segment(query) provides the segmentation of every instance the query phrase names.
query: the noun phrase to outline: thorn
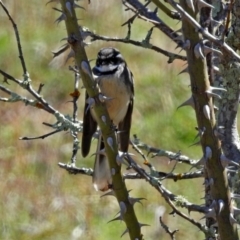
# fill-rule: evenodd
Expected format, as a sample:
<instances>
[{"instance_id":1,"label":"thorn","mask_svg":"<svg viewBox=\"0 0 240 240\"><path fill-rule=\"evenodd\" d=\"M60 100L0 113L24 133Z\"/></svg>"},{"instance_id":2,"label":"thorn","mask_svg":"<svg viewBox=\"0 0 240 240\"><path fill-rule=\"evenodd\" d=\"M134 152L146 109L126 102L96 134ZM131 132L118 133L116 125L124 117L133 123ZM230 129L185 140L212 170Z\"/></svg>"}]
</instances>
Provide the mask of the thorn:
<instances>
[{"instance_id":1,"label":"thorn","mask_svg":"<svg viewBox=\"0 0 240 240\"><path fill-rule=\"evenodd\" d=\"M223 25L221 22L217 21L212 18L211 17L211 21L210 19L212 27L215 28L219 28L220 26L224 26Z\"/></svg>"},{"instance_id":2,"label":"thorn","mask_svg":"<svg viewBox=\"0 0 240 240\"><path fill-rule=\"evenodd\" d=\"M201 130L200 128L198 129L197 127L198 133L195 137L194 139L195 141L197 137L200 137L201 138L204 134L206 130L206 129L204 126Z\"/></svg>"},{"instance_id":3,"label":"thorn","mask_svg":"<svg viewBox=\"0 0 240 240\"><path fill-rule=\"evenodd\" d=\"M92 154L91 157L97 155L101 155L106 156L106 153L105 148L102 149Z\"/></svg>"},{"instance_id":4,"label":"thorn","mask_svg":"<svg viewBox=\"0 0 240 240\"><path fill-rule=\"evenodd\" d=\"M239 167L239 164L234 161L233 161L229 159L223 154L222 153L220 157L221 163L223 168L225 168L230 164L234 165L235 166Z\"/></svg>"},{"instance_id":5,"label":"thorn","mask_svg":"<svg viewBox=\"0 0 240 240\"><path fill-rule=\"evenodd\" d=\"M194 167L198 168L199 167L202 165L203 167L205 165L206 161L205 157L204 156L195 163L193 165L190 170Z\"/></svg>"},{"instance_id":6,"label":"thorn","mask_svg":"<svg viewBox=\"0 0 240 240\"><path fill-rule=\"evenodd\" d=\"M186 50L186 49L190 49L191 43L190 45L190 40L187 39L183 44L182 48ZM190 1L191 1L192 0L190 0Z\"/></svg>"},{"instance_id":7,"label":"thorn","mask_svg":"<svg viewBox=\"0 0 240 240\"><path fill-rule=\"evenodd\" d=\"M158 7L156 7L154 11L152 12L156 14L158 13Z\"/></svg>"},{"instance_id":8,"label":"thorn","mask_svg":"<svg viewBox=\"0 0 240 240\"><path fill-rule=\"evenodd\" d=\"M202 8L206 7L210 8L214 8L215 7L211 5L202 0L197 0L197 6L199 11L201 11Z\"/></svg>"},{"instance_id":9,"label":"thorn","mask_svg":"<svg viewBox=\"0 0 240 240\"><path fill-rule=\"evenodd\" d=\"M234 170L230 169L231 168L234 166L231 166L227 168L227 173L229 176L229 173L233 173L238 174L238 169Z\"/></svg>"},{"instance_id":10,"label":"thorn","mask_svg":"<svg viewBox=\"0 0 240 240\"><path fill-rule=\"evenodd\" d=\"M211 218L215 219L216 217L216 212L214 208L209 208L205 214L205 218Z\"/></svg>"},{"instance_id":11,"label":"thorn","mask_svg":"<svg viewBox=\"0 0 240 240\"><path fill-rule=\"evenodd\" d=\"M55 52L56 51L52 51L53 55L53 59L54 58L60 55L70 48L70 46L67 42L67 44L64 44L64 45L60 47L60 49Z\"/></svg>"},{"instance_id":12,"label":"thorn","mask_svg":"<svg viewBox=\"0 0 240 240\"><path fill-rule=\"evenodd\" d=\"M145 38L142 42L145 44L149 44L151 37L151 36L153 32L154 27L152 27L148 32Z\"/></svg>"},{"instance_id":13,"label":"thorn","mask_svg":"<svg viewBox=\"0 0 240 240\"><path fill-rule=\"evenodd\" d=\"M65 61L65 64L71 57L72 59L75 55L74 51L71 49Z\"/></svg>"},{"instance_id":14,"label":"thorn","mask_svg":"<svg viewBox=\"0 0 240 240\"><path fill-rule=\"evenodd\" d=\"M217 66L213 65L212 64L212 69L216 72L218 72L216 73L220 72L220 70Z\"/></svg>"},{"instance_id":15,"label":"thorn","mask_svg":"<svg viewBox=\"0 0 240 240\"><path fill-rule=\"evenodd\" d=\"M177 41L182 41L183 43L184 39L183 35L177 35L179 36L172 38Z\"/></svg>"},{"instance_id":16,"label":"thorn","mask_svg":"<svg viewBox=\"0 0 240 240\"><path fill-rule=\"evenodd\" d=\"M186 0L187 5L194 13L195 11L193 0Z\"/></svg>"},{"instance_id":17,"label":"thorn","mask_svg":"<svg viewBox=\"0 0 240 240\"><path fill-rule=\"evenodd\" d=\"M113 151L114 151L113 144L113 138L112 137L108 137L107 139L107 143L110 147L112 150Z\"/></svg>"},{"instance_id":18,"label":"thorn","mask_svg":"<svg viewBox=\"0 0 240 240\"><path fill-rule=\"evenodd\" d=\"M45 4L47 5L52 2L58 2L60 0L51 0Z\"/></svg>"},{"instance_id":19,"label":"thorn","mask_svg":"<svg viewBox=\"0 0 240 240\"><path fill-rule=\"evenodd\" d=\"M207 187L209 187L213 185L214 183L214 182L213 178L208 178L210 179L205 179L204 183L203 184Z\"/></svg>"},{"instance_id":20,"label":"thorn","mask_svg":"<svg viewBox=\"0 0 240 240\"><path fill-rule=\"evenodd\" d=\"M211 48L205 45L203 47L203 52L205 56L210 53L212 52L222 55L222 53L218 50Z\"/></svg>"},{"instance_id":21,"label":"thorn","mask_svg":"<svg viewBox=\"0 0 240 240\"><path fill-rule=\"evenodd\" d=\"M203 106L203 112L205 117L209 120L210 120L210 108L207 104Z\"/></svg>"},{"instance_id":22,"label":"thorn","mask_svg":"<svg viewBox=\"0 0 240 240\"><path fill-rule=\"evenodd\" d=\"M190 98L180 105L177 109L178 109L184 106L191 106L194 110L195 108L195 106L192 95Z\"/></svg>"},{"instance_id":23,"label":"thorn","mask_svg":"<svg viewBox=\"0 0 240 240\"><path fill-rule=\"evenodd\" d=\"M182 48L182 44L178 43L180 44L176 44L178 45L175 47L175 50L179 48Z\"/></svg>"},{"instance_id":24,"label":"thorn","mask_svg":"<svg viewBox=\"0 0 240 240\"><path fill-rule=\"evenodd\" d=\"M183 69L178 75L182 74L183 73L188 73L189 72L188 67L187 67Z\"/></svg>"},{"instance_id":25,"label":"thorn","mask_svg":"<svg viewBox=\"0 0 240 240\"><path fill-rule=\"evenodd\" d=\"M238 216L240 213L240 209L233 206L233 212L234 216Z\"/></svg>"},{"instance_id":26,"label":"thorn","mask_svg":"<svg viewBox=\"0 0 240 240\"><path fill-rule=\"evenodd\" d=\"M196 146L196 145L200 145L201 141L200 140L190 145L189 147Z\"/></svg>"},{"instance_id":27,"label":"thorn","mask_svg":"<svg viewBox=\"0 0 240 240\"><path fill-rule=\"evenodd\" d=\"M115 168L112 168L111 170L111 174L113 177L116 173L116 172Z\"/></svg>"},{"instance_id":28,"label":"thorn","mask_svg":"<svg viewBox=\"0 0 240 240\"><path fill-rule=\"evenodd\" d=\"M109 191L106 193L102 195L101 194L101 198L107 196L112 196L116 197L115 194L113 190L112 190L110 191Z\"/></svg>"},{"instance_id":29,"label":"thorn","mask_svg":"<svg viewBox=\"0 0 240 240\"><path fill-rule=\"evenodd\" d=\"M194 53L196 58L199 58L204 59L205 57L202 50L202 45L199 43L197 43L194 48Z\"/></svg>"},{"instance_id":30,"label":"thorn","mask_svg":"<svg viewBox=\"0 0 240 240\"><path fill-rule=\"evenodd\" d=\"M216 200L213 200L210 206L208 207L211 208L215 208L217 205Z\"/></svg>"},{"instance_id":31,"label":"thorn","mask_svg":"<svg viewBox=\"0 0 240 240\"><path fill-rule=\"evenodd\" d=\"M151 226L148 224L139 223L140 228L146 226Z\"/></svg>"},{"instance_id":32,"label":"thorn","mask_svg":"<svg viewBox=\"0 0 240 240\"><path fill-rule=\"evenodd\" d=\"M209 184L211 187L214 183L214 180L215 179L211 178L209 180Z\"/></svg>"},{"instance_id":33,"label":"thorn","mask_svg":"<svg viewBox=\"0 0 240 240\"><path fill-rule=\"evenodd\" d=\"M101 115L101 119L106 125L106 116L104 114L102 117Z\"/></svg>"},{"instance_id":34,"label":"thorn","mask_svg":"<svg viewBox=\"0 0 240 240\"><path fill-rule=\"evenodd\" d=\"M219 87L221 88L217 87L210 86L211 91L223 91L227 92L228 91L224 88L223 88Z\"/></svg>"},{"instance_id":35,"label":"thorn","mask_svg":"<svg viewBox=\"0 0 240 240\"><path fill-rule=\"evenodd\" d=\"M123 163L125 162L123 161L125 156L128 155L124 152L118 151L118 153L116 157L116 161L119 166Z\"/></svg>"},{"instance_id":36,"label":"thorn","mask_svg":"<svg viewBox=\"0 0 240 240\"><path fill-rule=\"evenodd\" d=\"M221 96L215 93L213 93L213 91L210 87L209 89L204 92L208 95L209 99L211 97L215 97L219 99L221 99Z\"/></svg>"},{"instance_id":37,"label":"thorn","mask_svg":"<svg viewBox=\"0 0 240 240\"><path fill-rule=\"evenodd\" d=\"M88 106L86 110L86 112L95 105L95 99L90 97L86 99L86 104L87 102Z\"/></svg>"},{"instance_id":38,"label":"thorn","mask_svg":"<svg viewBox=\"0 0 240 240\"><path fill-rule=\"evenodd\" d=\"M70 2L68 0L66 3L66 7L72 17L72 7Z\"/></svg>"},{"instance_id":39,"label":"thorn","mask_svg":"<svg viewBox=\"0 0 240 240\"><path fill-rule=\"evenodd\" d=\"M219 126L215 128L214 129L214 134L219 140L220 138L220 140L224 138L224 133L221 132L221 128L222 130L221 125L219 128Z\"/></svg>"},{"instance_id":40,"label":"thorn","mask_svg":"<svg viewBox=\"0 0 240 240\"><path fill-rule=\"evenodd\" d=\"M120 208L120 215L122 216L127 212L127 208L125 203L122 201L121 200L119 204Z\"/></svg>"},{"instance_id":41,"label":"thorn","mask_svg":"<svg viewBox=\"0 0 240 240\"><path fill-rule=\"evenodd\" d=\"M73 7L76 8L80 8L84 10L87 10L85 8L79 5L74 2Z\"/></svg>"},{"instance_id":42,"label":"thorn","mask_svg":"<svg viewBox=\"0 0 240 240\"><path fill-rule=\"evenodd\" d=\"M224 207L224 201L221 199L219 199L218 202L218 207L219 209L218 214L220 214Z\"/></svg>"},{"instance_id":43,"label":"thorn","mask_svg":"<svg viewBox=\"0 0 240 240\"><path fill-rule=\"evenodd\" d=\"M123 220L120 214L119 216L107 222L108 223L119 220L122 221Z\"/></svg>"},{"instance_id":44,"label":"thorn","mask_svg":"<svg viewBox=\"0 0 240 240\"><path fill-rule=\"evenodd\" d=\"M55 21L55 23L59 24L60 22L66 20L66 16L63 12Z\"/></svg>"},{"instance_id":45,"label":"thorn","mask_svg":"<svg viewBox=\"0 0 240 240\"><path fill-rule=\"evenodd\" d=\"M182 33L182 28L179 29L174 31L173 33Z\"/></svg>"},{"instance_id":46,"label":"thorn","mask_svg":"<svg viewBox=\"0 0 240 240\"><path fill-rule=\"evenodd\" d=\"M63 11L57 8L53 7L52 9L59 12L63 13Z\"/></svg>"},{"instance_id":47,"label":"thorn","mask_svg":"<svg viewBox=\"0 0 240 240\"><path fill-rule=\"evenodd\" d=\"M233 225L234 224L238 224L237 220L234 218L233 213L230 213L229 218L231 224Z\"/></svg>"},{"instance_id":48,"label":"thorn","mask_svg":"<svg viewBox=\"0 0 240 240\"><path fill-rule=\"evenodd\" d=\"M212 157L212 151L210 147L208 146L206 146L205 151L205 158L207 159L211 159Z\"/></svg>"},{"instance_id":49,"label":"thorn","mask_svg":"<svg viewBox=\"0 0 240 240\"><path fill-rule=\"evenodd\" d=\"M107 97L101 93L100 93L98 97L99 97L99 99L102 103L113 99L115 98L111 97Z\"/></svg>"},{"instance_id":50,"label":"thorn","mask_svg":"<svg viewBox=\"0 0 240 240\"><path fill-rule=\"evenodd\" d=\"M121 237L130 231L127 229L122 233Z\"/></svg>"},{"instance_id":51,"label":"thorn","mask_svg":"<svg viewBox=\"0 0 240 240\"><path fill-rule=\"evenodd\" d=\"M128 197L128 199L131 205L134 205L136 203L140 203L142 205L141 199L142 200L146 200L146 198L138 198Z\"/></svg>"},{"instance_id":52,"label":"thorn","mask_svg":"<svg viewBox=\"0 0 240 240\"><path fill-rule=\"evenodd\" d=\"M83 61L82 60L81 65L82 70L92 78L91 69L90 71L89 63L85 61Z\"/></svg>"},{"instance_id":53,"label":"thorn","mask_svg":"<svg viewBox=\"0 0 240 240\"><path fill-rule=\"evenodd\" d=\"M240 199L240 194L231 193L231 195L230 193L231 198L236 199Z\"/></svg>"}]
</instances>

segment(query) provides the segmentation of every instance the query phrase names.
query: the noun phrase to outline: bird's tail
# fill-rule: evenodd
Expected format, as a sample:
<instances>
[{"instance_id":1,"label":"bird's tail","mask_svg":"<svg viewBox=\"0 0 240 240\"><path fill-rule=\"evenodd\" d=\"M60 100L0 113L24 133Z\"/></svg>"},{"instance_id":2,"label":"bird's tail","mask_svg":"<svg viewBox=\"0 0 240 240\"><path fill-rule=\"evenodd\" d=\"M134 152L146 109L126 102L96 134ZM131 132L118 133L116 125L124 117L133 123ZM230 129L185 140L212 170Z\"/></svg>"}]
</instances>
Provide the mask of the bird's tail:
<instances>
[{"instance_id":1,"label":"bird's tail","mask_svg":"<svg viewBox=\"0 0 240 240\"><path fill-rule=\"evenodd\" d=\"M107 191L111 185L112 183L112 181L110 169L107 157L106 157L104 149L104 144L101 132L99 135L97 150L94 166L93 181L94 188L98 191Z\"/></svg>"}]
</instances>

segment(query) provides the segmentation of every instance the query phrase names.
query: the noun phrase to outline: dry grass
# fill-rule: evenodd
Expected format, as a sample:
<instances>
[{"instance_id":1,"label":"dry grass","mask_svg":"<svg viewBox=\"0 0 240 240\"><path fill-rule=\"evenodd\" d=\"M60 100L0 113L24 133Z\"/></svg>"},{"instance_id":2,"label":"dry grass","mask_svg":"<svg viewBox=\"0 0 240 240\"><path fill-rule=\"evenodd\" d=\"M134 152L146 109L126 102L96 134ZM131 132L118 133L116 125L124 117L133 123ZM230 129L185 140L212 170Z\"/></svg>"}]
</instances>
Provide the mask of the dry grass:
<instances>
[{"instance_id":1,"label":"dry grass","mask_svg":"<svg viewBox=\"0 0 240 240\"><path fill-rule=\"evenodd\" d=\"M30 141L21 141L17 139L22 136L36 136L48 132L49 128L43 127L42 122L54 122L54 118L40 110L25 106L21 103L9 104L0 102L0 212L1 216L0 233L0 239L6 240L13 239L23 240L80 239L119 239L125 228L124 223L115 222L106 224L118 211L116 200L111 197L99 198L100 194L95 192L91 184L91 179L85 176L77 176L68 174L57 166L58 162L69 162L71 154L72 139L69 133L60 133L44 140ZM186 76L176 77L183 64L177 61L170 65L166 63L166 58L148 50L125 45L96 42L86 49L90 60L95 58L97 51L104 46L110 45L120 48L135 76L135 87L136 97L133 122L132 133L137 133L142 140L150 144L174 151L181 149L183 153L188 154L196 159L200 156L200 149L196 147L189 149L194 137L195 116L191 109L176 110L177 106L190 95L187 85L189 81ZM66 34L64 24L53 24L58 15L52 8L54 4L45 5L45 1L32 0L28 1L18 0L5 1L18 26L21 37L24 54L33 85L36 89L41 82L45 85L42 95L55 107L65 114L71 114L72 110L69 94L72 90L73 78L67 67L72 61L58 69L48 66L51 59L51 51L63 44L59 42ZM158 217L165 209L164 220L173 229L180 229L176 239L203 239L203 235L195 228L179 218L168 215L169 209L159 194L144 181L127 181L128 188L133 190L130 195L148 198L135 208L140 221L152 225L143 229L144 239L170 239L159 225ZM78 10L80 22L99 33L114 36L125 36L127 29L118 27L130 16L130 12L125 12L120 2L112 0L105 4L99 0L95 0L89 6L85 0L83 4L87 11ZM1 28L0 37L0 68L20 79L22 74L12 28L1 8L0 10L0 24ZM201 180L197 180L190 183L166 181L165 186L181 195L188 196L189 200L200 202L200 192ZM139 21L133 27L133 38L140 40L144 38L150 25ZM154 32L154 42L164 48L174 49L174 45L162 35ZM174 163L168 164L167 158L151 160L160 171L169 171ZM93 157L83 160L79 154L78 165L92 167ZM27 94L10 82L9 88ZM188 171L188 167L179 165L178 171ZM82 98L79 104L82 108ZM195 217L200 220L200 215ZM127 235L122 239L128 239Z\"/></svg>"}]
</instances>

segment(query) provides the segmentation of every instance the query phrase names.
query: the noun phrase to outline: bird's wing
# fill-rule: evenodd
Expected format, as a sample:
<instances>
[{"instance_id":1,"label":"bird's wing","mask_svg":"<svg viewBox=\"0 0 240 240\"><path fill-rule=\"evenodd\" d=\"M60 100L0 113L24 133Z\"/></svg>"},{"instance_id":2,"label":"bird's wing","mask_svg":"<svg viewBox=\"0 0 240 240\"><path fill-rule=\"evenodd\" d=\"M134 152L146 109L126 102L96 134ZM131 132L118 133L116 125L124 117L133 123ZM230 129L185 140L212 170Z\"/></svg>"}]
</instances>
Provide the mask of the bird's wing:
<instances>
[{"instance_id":1,"label":"bird's wing","mask_svg":"<svg viewBox=\"0 0 240 240\"><path fill-rule=\"evenodd\" d=\"M129 140L130 136L131 122L133 107L133 99L131 99L130 103L129 103L127 112L125 118L119 123L118 128L119 134L118 136L120 147L119 146L120 151L125 152L129 151L128 150Z\"/></svg>"},{"instance_id":2,"label":"bird's wing","mask_svg":"<svg viewBox=\"0 0 240 240\"><path fill-rule=\"evenodd\" d=\"M134 103L134 80L132 72L128 70L126 70L124 74L128 74L128 78L130 81L130 85L131 97L127 112L125 118L119 123L118 128L119 133L118 137L120 146L119 149L123 152L127 152L128 150L130 134L131 124L132 115Z\"/></svg>"},{"instance_id":3,"label":"bird's wing","mask_svg":"<svg viewBox=\"0 0 240 240\"><path fill-rule=\"evenodd\" d=\"M82 141L81 146L82 156L85 157L87 156L90 150L91 142L93 134L96 132L97 128L97 122L94 120L90 111L90 109L86 101L88 98L88 94L86 93L85 103L83 121L83 126Z\"/></svg>"}]
</instances>

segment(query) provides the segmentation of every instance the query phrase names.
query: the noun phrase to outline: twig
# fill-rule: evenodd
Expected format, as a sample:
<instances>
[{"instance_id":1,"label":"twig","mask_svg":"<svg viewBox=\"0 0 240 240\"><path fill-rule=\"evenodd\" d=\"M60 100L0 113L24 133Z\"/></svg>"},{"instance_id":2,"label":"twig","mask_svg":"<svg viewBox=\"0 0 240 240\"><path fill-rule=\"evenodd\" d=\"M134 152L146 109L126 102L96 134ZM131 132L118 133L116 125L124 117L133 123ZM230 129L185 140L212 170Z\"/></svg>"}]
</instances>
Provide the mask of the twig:
<instances>
[{"instance_id":1,"label":"twig","mask_svg":"<svg viewBox=\"0 0 240 240\"><path fill-rule=\"evenodd\" d=\"M44 84L42 82L39 86L38 90L37 91L38 94L40 94L42 90L42 89L44 86Z\"/></svg>"},{"instance_id":2,"label":"twig","mask_svg":"<svg viewBox=\"0 0 240 240\"><path fill-rule=\"evenodd\" d=\"M124 23L120 26L124 26L128 24L132 24L136 18L140 13L137 9L137 11L135 11L127 6L125 3L124 1L123 4L128 8L125 10L131 10L135 12L135 14ZM144 5L143 6L145 9L151 2L152 1L149 1Z\"/></svg>"},{"instance_id":3,"label":"twig","mask_svg":"<svg viewBox=\"0 0 240 240\"><path fill-rule=\"evenodd\" d=\"M156 12L149 11L147 8L145 8L143 4L137 0L127 0L126 2L129 4L140 13L140 15L145 17L145 21L146 20L152 23L160 30L176 43L177 45L181 45L181 41L179 41L178 37L180 36L172 29L166 24L157 16ZM125 6L125 1L123 3Z\"/></svg>"},{"instance_id":4,"label":"twig","mask_svg":"<svg viewBox=\"0 0 240 240\"><path fill-rule=\"evenodd\" d=\"M2 2L1 0L0 3L0 4L9 18L9 19L11 22L13 26L17 42L18 49L19 53L19 57L22 65L24 75L26 76L28 74L27 71L27 70L24 58L23 56L21 44L17 26L13 19L9 13L7 9Z\"/></svg>"},{"instance_id":5,"label":"twig","mask_svg":"<svg viewBox=\"0 0 240 240\"><path fill-rule=\"evenodd\" d=\"M152 1L155 5L156 3L156 6L160 9L168 16L173 19L180 20L181 20L181 15L177 12L172 11L167 8L164 4L160 2L156 2L153 0Z\"/></svg>"},{"instance_id":6,"label":"twig","mask_svg":"<svg viewBox=\"0 0 240 240\"><path fill-rule=\"evenodd\" d=\"M74 71L74 92L70 94L72 96L73 100L73 122L75 123L77 120L78 106L77 102L80 95L80 93L78 89L79 87L79 81L80 77L79 72L76 71L76 67L73 69L70 66L70 70L75 70ZM71 163L74 165L75 165L78 151L79 149L79 141L77 137L77 133L79 133L75 131L71 131L71 134L73 138L73 146L71 159Z\"/></svg>"},{"instance_id":7,"label":"twig","mask_svg":"<svg viewBox=\"0 0 240 240\"><path fill-rule=\"evenodd\" d=\"M19 140L30 140L43 139L50 136L55 134L56 133L63 131L58 129L54 131L37 137L20 137Z\"/></svg>"},{"instance_id":8,"label":"twig","mask_svg":"<svg viewBox=\"0 0 240 240\"><path fill-rule=\"evenodd\" d=\"M78 168L75 166L70 164L58 163L59 167L65 169L71 174L81 174L91 176L93 175L93 170L90 168Z\"/></svg>"},{"instance_id":9,"label":"twig","mask_svg":"<svg viewBox=\"0 0 240 240\"><path fill-rule=\"evenodd\" d=\"M180 230L177 229L173 231L171 231L169 227L164 223L161 216L160 215L159 220L161 225L166 232L167 233L169 234L172 240L175 240L175 234Z\"/></svg>"},{"instance_id":10,"label":"twig","mask_svg":"<svg viewBox=\"0 0 240 240\"><path fill-rule=\"evenodd\" d=\"M149 43L148 45L144 44L142 40L142 42L133 40L126 38L113 38L105 36L97 35L99 34L92 33L91 36L92 37L91 41L101 40L105 41L120 42L128 44L131 44L140 47L149 49L157 52L162 54L167 57L169 57L168 63L172 63L175 59L179 59L185 61L187 60L185 56L183 56L173 53L169 52L158 47Z\"/></svg>"},{"instance_id":11,"label":"twig","mask_svg":"<svg viewBox=\"0 0 240 240\"><path fill-rule=\"evenodd\" d=\"M190 165L194 165L197 161L197 160L190 159L189 157L178 153L176 153L169 151L161 149L156 148L142 142L138 139L136 135L134 135L134 137L132 141L139 149L143 149L143 150L147 151L148 154L153 153L152 156L152 158L156 156L165 156L169 158L171 160L176 160L176 161Z\"/></svg>"},{"instance_id":12,"label":"twig","mask_svg":"<svg viewBox=\"0 0 240 240\"><path fill-rule=\"evenodd\" d=\"M180 211L177 208L172 201L176 202L177 206L187 208L189 212L191 211L195 211L203 213L206 213L208 210L208 208L199 206L199 205L192 204L182 197L179 197L173 194L168 190L154 177L153 177L149 174L142 168L138 165L136 163L131 157L130 155L127 155L126 159L132 168L146 180L160 193L167 203L171 206L175 213L182 217L191 223L202 231L207 233L208 229L205 226L196 221Z\"/></svg>"},{"instance_id":13,"label":"twig","mask_svg":"<svg viewBox=\"0 0 240 240\"><path fill-rule=\"evenodd\" d=\"M200 170L195 172L179 173L172 173L158 172L158 178L163 179L171 179L175 181L191 179L199 178L203 178L204 176L204 174L202 170ZM123 176L124 179L130 179L128 180L135 179L141 179L145 178L141 175L137 173L127 173L123 174Z\"/></svg>"}]
</instances>

